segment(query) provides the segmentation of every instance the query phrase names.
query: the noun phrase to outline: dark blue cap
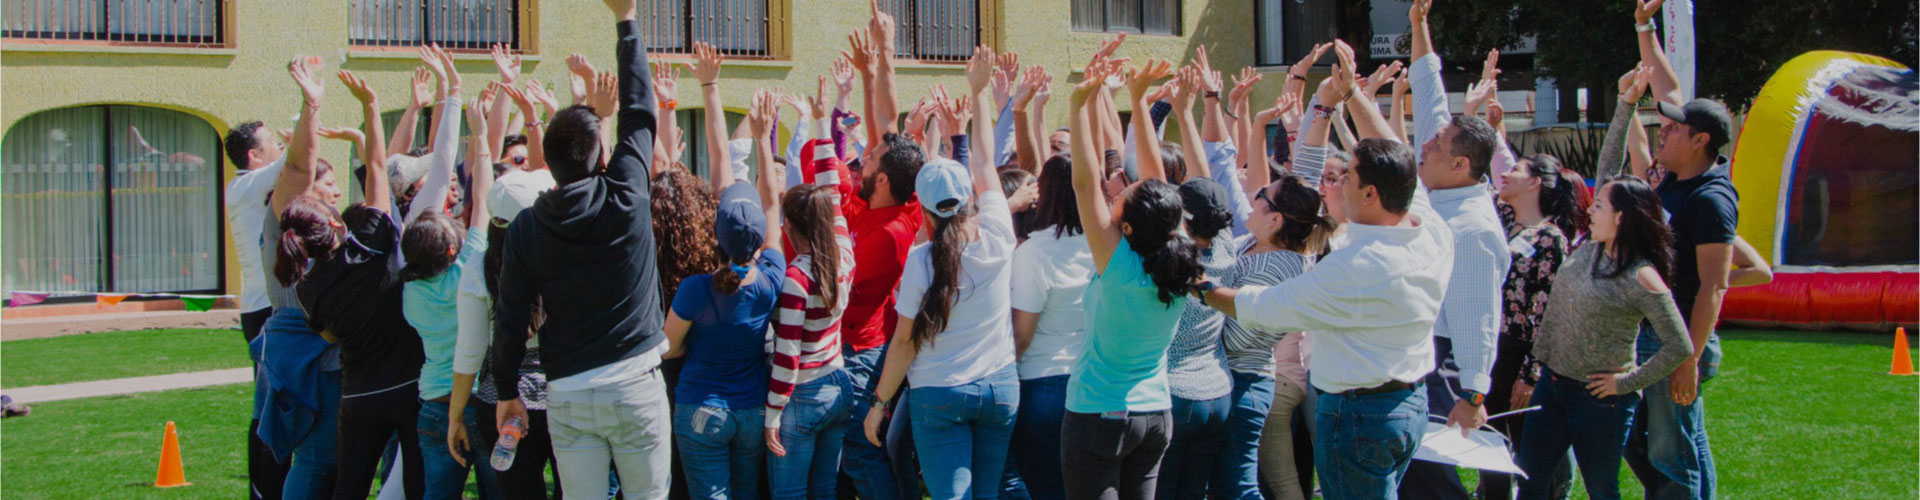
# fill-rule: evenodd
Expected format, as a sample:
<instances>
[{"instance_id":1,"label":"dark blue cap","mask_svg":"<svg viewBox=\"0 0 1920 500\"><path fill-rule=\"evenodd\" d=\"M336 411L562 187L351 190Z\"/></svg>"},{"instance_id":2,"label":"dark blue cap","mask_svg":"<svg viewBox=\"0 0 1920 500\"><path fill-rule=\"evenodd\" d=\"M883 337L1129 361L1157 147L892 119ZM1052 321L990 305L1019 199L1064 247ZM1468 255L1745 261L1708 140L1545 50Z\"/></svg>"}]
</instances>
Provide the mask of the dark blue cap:
<instances>
[{"instance_id":1,"label":"dark blue cap","mask_svg":"<svg viewBox=\"0 0 1920 500\"><path fill-rule=\"evenodd\" d=\"M766 234L766 219L757 193L751 184L743 182L737 182L721 192L715 215L715 235L721 249L730 264L744 264L764 245Z\"/></svg>"}]
</instances>

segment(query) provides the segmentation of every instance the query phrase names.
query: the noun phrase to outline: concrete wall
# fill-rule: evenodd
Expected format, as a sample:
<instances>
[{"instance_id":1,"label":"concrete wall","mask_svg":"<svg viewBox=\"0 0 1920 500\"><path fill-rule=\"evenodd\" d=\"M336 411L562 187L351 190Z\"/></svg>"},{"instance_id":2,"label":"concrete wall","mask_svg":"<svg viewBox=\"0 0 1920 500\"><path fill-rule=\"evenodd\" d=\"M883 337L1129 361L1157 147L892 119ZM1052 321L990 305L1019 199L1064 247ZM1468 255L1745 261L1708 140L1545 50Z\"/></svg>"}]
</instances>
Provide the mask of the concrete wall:
<instances>
[{"instance_id":1,"label":"concrete wall","mask_svg":"<svg viewBox=\"0 0 1920 500\"><path fill-rule=\"evenodd\" d=\"M349 14L344 2L283 2L231 1L231 48L196 49L0 43L0 124L9 127L34 112L79 105L128 104L174 109L204 118L222 135L233 124L257 119L285 129L299 107L299 96L284 68L295 53L321 56L328 68L353 70L372 82L386 110L400 109L408 96L408 75L418 63L412 52L359 51L348 46ZM759 86L808 93L845 44L846 33L867 25L866 0L772 0L773 32L789 35L790 56L779 60L730 61L723 73L723 106L738 113ZM982 0L993 47L1018 51L1024 64L1041 64L1067 83L1075 82L1087 56L1110 34L1072 32L1068 0ZM524 63L524 75L551 84L562 100L567 98L565 56L579 52L603 67L613 61L614 21L600 2L585 0L521 0L528 9L522 25L535 30ZM1184 0L1181 36L1131 35L1121 54L1139 61L1150 57L1185 62L1196 47L1207 45L1215 67L1227 71L1253 62L1254 8L1251 0ZM897 64L903 111L936 83L963 84L963 65L904 63ZM334 126L358 125L362 116L344 87L329 77L322 122ZM486 54L461 54L457 64L471 91L498 75ZM1254 95L1256 107L1270 104L1284 82L1284 67L1272 67ZM1067 103L1063 87L1058 85L1044 127L1064 126ZM322 154L337 165L351 163L348 144L324 140ZM678 97L684 110L701 107L697 86L684 84ZM229 294L238 292L237 266L230 243L226 251ZM660 55L657 60L684 60L684 56ZM343 187L349 170L339 169Z\"/></svg>"}]
</instances>

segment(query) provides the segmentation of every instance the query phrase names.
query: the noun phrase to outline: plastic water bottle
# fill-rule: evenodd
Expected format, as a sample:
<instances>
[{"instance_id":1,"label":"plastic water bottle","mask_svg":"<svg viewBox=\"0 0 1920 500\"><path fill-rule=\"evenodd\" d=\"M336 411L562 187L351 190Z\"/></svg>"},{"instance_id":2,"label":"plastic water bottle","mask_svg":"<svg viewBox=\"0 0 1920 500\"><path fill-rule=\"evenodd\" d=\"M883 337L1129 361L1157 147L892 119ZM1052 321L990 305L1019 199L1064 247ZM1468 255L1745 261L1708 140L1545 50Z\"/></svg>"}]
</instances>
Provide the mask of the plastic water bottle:
<instances>
[{"instance_id":1,"label":"plastic water bottle","mask_svg":"<svg viewBox=\"0 0 1920 500\"><path fill-rule=\"evenodd\" d=\"M502 471L508 470L512 465L516 456L519 440L525 433L525 424L520 417L516 416L508 419L500 430L500 434L490 460L492 466L495 470Z\"/></svg>"}]
</instances>

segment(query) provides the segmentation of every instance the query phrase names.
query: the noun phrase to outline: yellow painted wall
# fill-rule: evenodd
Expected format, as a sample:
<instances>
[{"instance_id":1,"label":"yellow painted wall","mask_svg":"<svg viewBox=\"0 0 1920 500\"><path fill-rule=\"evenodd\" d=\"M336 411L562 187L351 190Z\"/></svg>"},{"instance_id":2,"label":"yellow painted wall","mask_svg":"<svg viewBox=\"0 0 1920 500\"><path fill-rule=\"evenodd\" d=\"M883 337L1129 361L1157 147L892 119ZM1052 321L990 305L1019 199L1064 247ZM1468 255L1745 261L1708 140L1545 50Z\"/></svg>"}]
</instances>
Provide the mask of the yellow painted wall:
<instances>
[{"instance_id":1,"label":"yellow painted wall","mask_svg":"<svg viewBox=\"0 0 1920 500\"><path fill-rule=\"evenodd\" d=\"M223 135L230 125L256 119L278 128L290 127L300 99L284 67L295 53L322 56L328 68L355 70L373 84L385 109L399 109L408 97L407 80L418 61L410 52L353 51L348 47L349 14L344 2L280 2L232 1L233 49L194 49L55 46L0 42L0 124L9 127L34 112L80 105L129 104L175 109L204 118ZM775 0L773 18L788 20L772 31L790 35L791 57L785 60L730 62L723 74L723 106L739 112L754 89L765 86L807 93L846 44L844 35L867 24L867 0ZM986 0L988 25L999 27L989 45L1020 52L1022 64L1043 64L1059 79L1074 83L1086 58L1110 34L1072 32L1068 0ZM587 0L522 0L531 10L538 54L525 55L524 75L551 84L561 99L567 99L565 56L579 52L603 67L613 61L614 21L601 3ZM1254 12L1251 0L1184 0L1181 36L1131 35L1121 54L1137 61L1150 56L1184 62L1198 45L1208 46L1215 67L1224 71L1250 64L1254 56ZM960 64L900 63L897 67L903 111L936 83L963 84ZM334 127L360 124L360 110L338 80L329 79L321 121ZM498 76L485 54L462 54L457 64L471 90ZM1284 67L1273 67L1254 95L1255 106L1270 104L1284 81ZM1044 127L1063 126L1066 111L1065 86L1057 85ZM322 154L341 166L350 155L346 142L324 141ZM238 263L230 243L226 251L228 293L239 293ZM678 97L684 110L701 107L697 86L684 85ZM343 186L351 170L338 170ZM661 55L656 60L681 59L685 56Z\"/></svg>"}]
</instances>

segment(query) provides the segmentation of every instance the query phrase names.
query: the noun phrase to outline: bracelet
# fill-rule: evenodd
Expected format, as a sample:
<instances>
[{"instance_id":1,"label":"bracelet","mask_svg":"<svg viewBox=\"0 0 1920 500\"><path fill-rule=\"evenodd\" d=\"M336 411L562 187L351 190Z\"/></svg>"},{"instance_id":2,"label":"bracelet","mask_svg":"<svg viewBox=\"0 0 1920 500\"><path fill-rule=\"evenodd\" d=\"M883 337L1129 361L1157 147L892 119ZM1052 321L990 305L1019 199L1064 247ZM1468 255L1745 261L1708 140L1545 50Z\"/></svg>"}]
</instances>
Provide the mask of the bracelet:
<instances>
[{"instance_id":1,"label":"bracelet","mask_svg":"<svg viewBox=\"0 0 1920 500\"><path fill-rule=\"evenodd\" d=\"M1304 76L1296 74L1289 72L1288 77L1292 79L1297 79L1303 82L1307 81L1307 78Z\"/></svg>"},{"instance_id":2,"label":"bracelet","mask_svg":"<svg viewBox=\"0 0 1920 500\"><path fill-rule=\"evenodd\" d=\"M540 127L545 124L545 120L536 120L526 124L525 127L530 128Z\"/></svg>"},{"instance_id":3,"label":"bracelet","mask_svg":"<svg viewBox=\"0 0 1920 500\"><path fill-rule=\"evenodd\" d=\"M1319 116L1330 116L1336 112L1336 108L1316 103L1313 107L1313 111Z\"/></svg>"},{"instance_id":4,"label":"bracelet","mask_svg":"<svg viewBox=\"0 0 1920 500\"><path fill-rule=\"evenodd\" d=\"M1207 99L1219 99L1219 91L1208 91L1203 93L1203 97Z\"/></svg>"},{"instance_id":5,"label":"bracelet","mask_svg":"<svg viewBox=\"0 0 1920 500\"><path fill-rule=\"evenodd\" d=\"M1636 24L1635 27L1637 32L1642 33L1653 33L1657 28L1653 21L1650 19L1646 24Z\"/></svg>"},{"instance_id":6,"label":"bracelet","mask_svg":"<svg viewBox=\"0 0 1920 500\"><path fill-rule=\"evenodd\" d=\"M701 84L702 87L717 86L717 82L706 82Z\"/></svg>"}]
</instances>

